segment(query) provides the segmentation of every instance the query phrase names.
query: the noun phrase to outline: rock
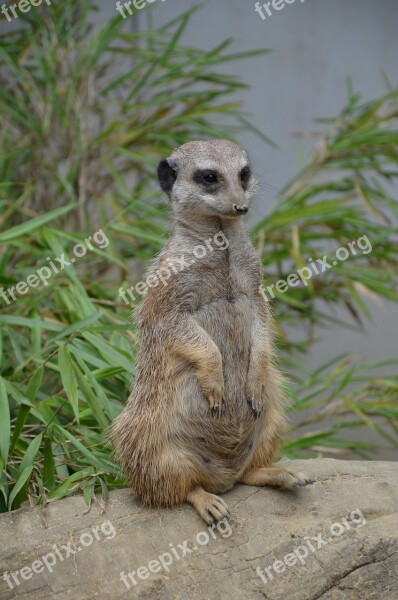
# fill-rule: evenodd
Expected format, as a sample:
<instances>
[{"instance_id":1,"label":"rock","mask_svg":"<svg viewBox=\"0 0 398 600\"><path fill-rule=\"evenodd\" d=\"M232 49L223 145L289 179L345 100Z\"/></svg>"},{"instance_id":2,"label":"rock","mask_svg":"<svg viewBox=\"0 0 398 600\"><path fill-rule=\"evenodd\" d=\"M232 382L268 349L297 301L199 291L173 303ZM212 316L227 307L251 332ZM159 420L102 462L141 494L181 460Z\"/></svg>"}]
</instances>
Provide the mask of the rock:
<instances>
[{"instance_id":1,"label":"rock","mask_svg":"<svg viewBox=\"0 0 398 600\"><path fill-rule=\"evenodd\" d=\"M166 510L152 510L139 507L128 490L112 491L104 514L96 503L88 513L82 496L76 496L52 503L45 508L26 508L0 516L0 599L20 598L27 600L65 599L81 600L131 598L154 600L225 600L236 598L270 600L398 600L398 462L364 462L317 459L281 462L318 478L314 485L292 492L275 489L238 486L223 496L234 514L231 521L209 529L189 506Z\"/></svg>"}]
</instances>

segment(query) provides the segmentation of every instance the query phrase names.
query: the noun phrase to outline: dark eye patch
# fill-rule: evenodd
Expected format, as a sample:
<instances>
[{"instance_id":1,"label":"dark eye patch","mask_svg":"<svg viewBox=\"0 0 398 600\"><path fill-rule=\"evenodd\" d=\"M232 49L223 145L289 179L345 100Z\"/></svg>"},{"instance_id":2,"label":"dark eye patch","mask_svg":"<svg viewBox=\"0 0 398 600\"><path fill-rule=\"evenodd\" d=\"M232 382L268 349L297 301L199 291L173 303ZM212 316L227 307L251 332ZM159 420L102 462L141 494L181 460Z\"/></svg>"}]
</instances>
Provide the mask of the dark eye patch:
<instances>
[{"instance_id":1,"label":"dark eye patch","mask_svg":"<svg viewBox=\"0 0 398 600\"><path fill-rule=\"evenodd\" d=\"M247 186L249 182L251 175L251 170L249 166L245 166L241 171L240 174L240 178L242 185L243 188L245 189Z\"/></svg>"},{"instance_id":2,"label":"dark eye patch","mask_svg":"<svg viewBox=\"0 0 398 600\"><path fill-rule=\"evenodd\" d=\"M220 180L219 176L216 171L208 169L206 170L199 170L195 172L194 177L194 181L199 184L206 185L208 186L217 184Z\"/></svg>"}]
</instances>

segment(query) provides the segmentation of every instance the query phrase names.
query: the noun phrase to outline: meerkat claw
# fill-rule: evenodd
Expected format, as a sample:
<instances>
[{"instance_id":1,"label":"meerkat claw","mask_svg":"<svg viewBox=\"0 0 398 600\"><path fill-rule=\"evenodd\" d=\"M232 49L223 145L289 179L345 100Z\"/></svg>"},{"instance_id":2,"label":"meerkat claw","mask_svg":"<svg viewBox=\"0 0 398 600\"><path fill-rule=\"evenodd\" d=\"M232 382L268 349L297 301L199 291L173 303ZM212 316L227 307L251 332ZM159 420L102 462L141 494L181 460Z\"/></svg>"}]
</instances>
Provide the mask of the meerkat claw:
<instances>
[{"instance_id":1,"label":"meerkat claw","mask_svg":"<svg viewBox=\"0 0 398 600\"><path fill-rule=\"evenodd\" d=\"M299 482L295 485L297 485L297 487L302 487L307 485L311 485L315 483L316 481L316 479L314 478L305 478L304 482Z\"/></svg>"},{"instance_id":2,"label":"meerkat claw","mask_svg":"<svg viewBox=\"0 0 398 600\"><path fill-rule=\"evenodd\" d=\"M202 488L198 488L189 495L188 500L196 509L200 515L209 526L223 520L229 520L230 516L230 511L228 507L222 499L214 494L208 493Z\"/></svg>"},{"instance_id":3,"label":"meerkat claw","mask_svg":"<svg viewBox=\"0 0 398 600\"><path fill-rule=\"evenodd\" d=\"M316 479L312 477L309 477L302 473L297 473L296 476L297 478L296 487L305 487L305 486L314 484L316 481Z\"/></svg>"},{"instance_id":4,"label":"meerkat claw","mask_svg":"<svg viewBox=\"0 0 398 600\"><path fill-rule=\"evenodd\" d=\"M254 419L258 419L261 413L261 409L259 409L254 398L250 397L247 400L247 401L251 408Z\"/></svg>"},{"instance_id":5,"label":"meerkat claw","mask_svg":"<svg viewBox=\"0 0 398 600\"><path fill-rule=\"evenodd\" d=\"M213 516L209 510L207 508L206 511L207 519L208 524L214 524L215 521L214 520Z\"/></svg>"},{"instance_id":6,"label":"meerkat claw","mask_svg":"<svg viewBox=\"0 0 398 600\"><path fill-rule=\"evenodd\" d=\"M225 412L225 402L223 398L221 402L222 403L215 405L214 404L211 408L212 414L214 417L222 418L221 417Z\"/></svg>"}]
</instances>

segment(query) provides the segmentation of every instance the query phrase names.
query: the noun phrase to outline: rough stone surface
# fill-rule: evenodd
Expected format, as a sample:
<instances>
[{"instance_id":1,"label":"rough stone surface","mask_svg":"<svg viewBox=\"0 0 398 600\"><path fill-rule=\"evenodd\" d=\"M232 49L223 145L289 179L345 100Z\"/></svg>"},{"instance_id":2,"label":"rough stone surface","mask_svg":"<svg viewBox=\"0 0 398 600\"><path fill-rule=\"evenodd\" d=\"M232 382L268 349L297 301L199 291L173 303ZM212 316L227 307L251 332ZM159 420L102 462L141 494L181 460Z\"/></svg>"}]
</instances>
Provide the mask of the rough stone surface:
<instances>
[{"instance_id":1,"label":"rough stone surface","mask_svg":"<svg viewBox=\"0 0 398 600\"><path fill-rule=\"evenodd\" d=\"M82 497L78 496L52 503L46 508L23 509L0 517L0 600L19 598L26 600L80 600L130 598L154 600L223 600L239 598L250 600L352 600L369 599L398 600L398 462L358 462L318 459L294 462L294 468L317 477L317 484L292 492L273 489L238 486L223 496L234 513L231 522L210 531L190 507L185 506L172 510L150 510L139 507L128 490L112 491L105 513L101 514L97 503L88 512ZM5 571L17 571L18 586L10 577L12 588L2 576ZM136 585L127 577L130 589L121 581L120 572L133 573ZM53 552L47 559L52 572L43 565L41 558ZM255 572L259 566L265 581ZM161 554L165 568L158 562Z\"/></svg>"}]
</instances>

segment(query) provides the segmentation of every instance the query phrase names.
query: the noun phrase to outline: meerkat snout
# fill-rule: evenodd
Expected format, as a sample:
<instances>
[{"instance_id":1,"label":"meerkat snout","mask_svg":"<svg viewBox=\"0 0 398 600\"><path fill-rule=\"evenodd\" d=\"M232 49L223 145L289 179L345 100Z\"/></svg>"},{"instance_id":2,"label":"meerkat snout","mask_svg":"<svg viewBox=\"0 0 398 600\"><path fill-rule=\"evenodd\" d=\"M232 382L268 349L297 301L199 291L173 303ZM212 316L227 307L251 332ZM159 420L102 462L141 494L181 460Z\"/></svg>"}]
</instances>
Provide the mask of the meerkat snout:
<instances>
[{"instance_id":1,"label":"meerkat snout","mask_svg":"<svg viewBox=\"0 0 398 600\"><path fill-rule=\"evenodd\" d=\"M249 211L248 206L238 206L235 204L234 203L233 208L234 212L237 214L245 214Z\"/></svg>"},{"instance_id":2,"label":"meerkat snout","mask_svg":"<svg viewBox=\"0 0 398 600\"><path fill-rule=\"evenodd\" d=\"M190 142L183 145L173 152L171 156L161 161L158 168L158 175L161 188L166 192L170 199L173 212L179 216L217 216L228 219L236 218L245 214L249 211L249 202L255 191L256 182L251 170L247 153L235 143L221 139Z\"/></svg>"}]
</instances>

